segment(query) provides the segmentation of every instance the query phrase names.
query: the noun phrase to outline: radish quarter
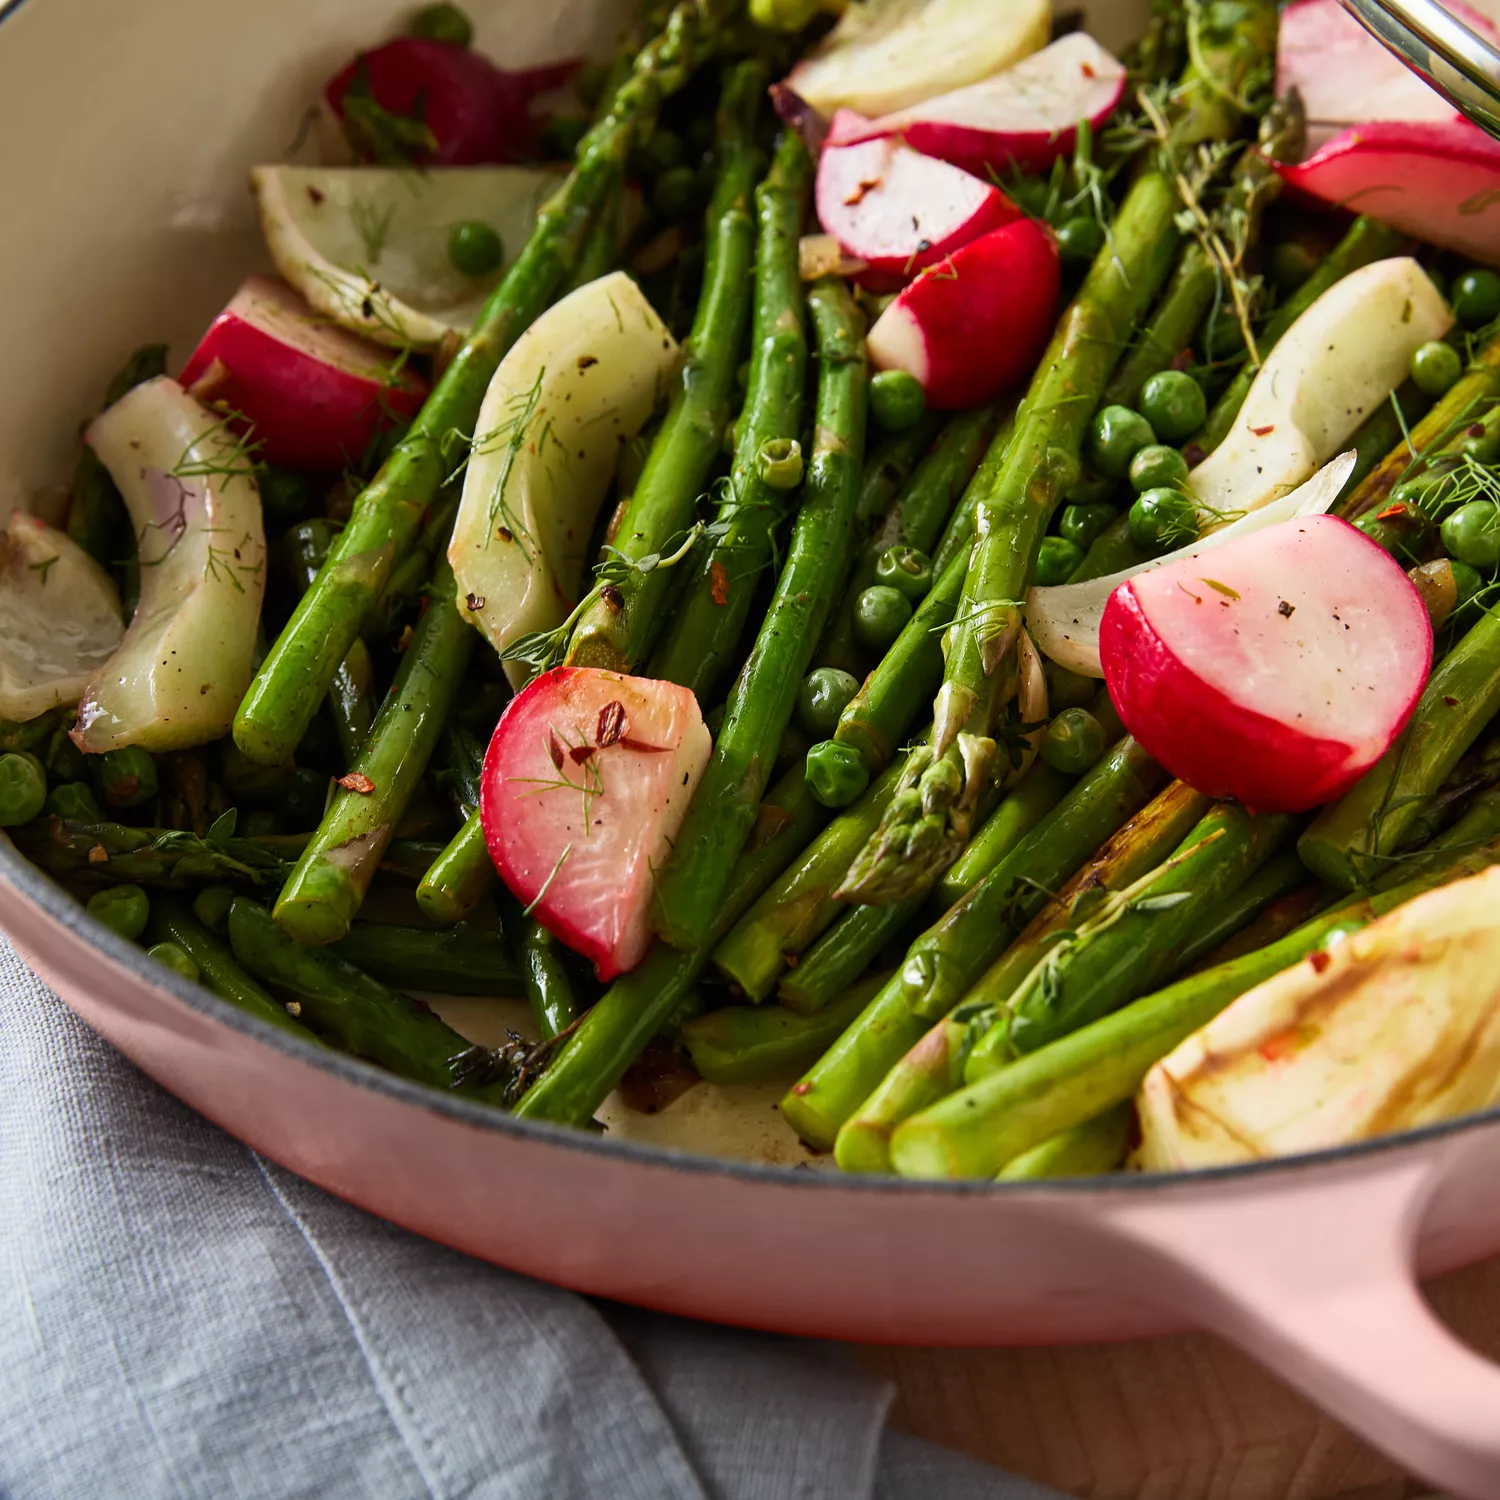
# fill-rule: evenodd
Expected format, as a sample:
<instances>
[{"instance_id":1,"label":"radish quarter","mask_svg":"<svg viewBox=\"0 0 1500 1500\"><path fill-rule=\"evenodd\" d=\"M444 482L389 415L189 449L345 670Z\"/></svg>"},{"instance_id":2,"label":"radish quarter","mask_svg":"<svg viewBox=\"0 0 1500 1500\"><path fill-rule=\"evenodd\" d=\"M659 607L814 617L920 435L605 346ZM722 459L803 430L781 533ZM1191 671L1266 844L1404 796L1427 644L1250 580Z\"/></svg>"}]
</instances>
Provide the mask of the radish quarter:
<instances>
[{"instance_id":1,"label":"radish quarter","mask_svg":"<svg viewBox=\"0 0 1500 1500\"><path fill-rule=\"evenodd\" d=\"M1313 516L1264 529L1242 540L1131 578L1110 596L1100 628L1100 651L1108 687L1125 725L1152 756L1179 778L1209 795L1239 799L1255 811L1304 811L1340 795L1379 759L1406 724L1427 681L1433 637L1422 600L1396 561L1351 525L1333 517Z\"/></svg>"},{"instance_id":2,"label":"radish quarter","mask_svg":"<svg viewBox=\"0 0 1500 1500\"><path fill-rule=\"evenodd\" d=\"M540 675L511 702L498 724L485 758L480 812L490 857L509 888L557 938L593 961L600 980L607 981L638 964L651 944L650 909L656 871L664 864L712 748L695 696L676 684L587 668L559 667Z\"/></svg>"}]
</instances>

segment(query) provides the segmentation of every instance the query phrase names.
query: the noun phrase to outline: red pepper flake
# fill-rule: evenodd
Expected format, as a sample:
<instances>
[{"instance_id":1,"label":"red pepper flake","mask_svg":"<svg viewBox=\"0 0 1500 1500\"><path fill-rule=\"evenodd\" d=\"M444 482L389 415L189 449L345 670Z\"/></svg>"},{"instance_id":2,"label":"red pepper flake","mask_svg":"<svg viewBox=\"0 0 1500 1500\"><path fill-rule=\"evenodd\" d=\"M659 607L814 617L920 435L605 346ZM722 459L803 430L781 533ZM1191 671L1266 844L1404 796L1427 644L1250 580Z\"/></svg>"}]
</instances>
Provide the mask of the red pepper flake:
<instances>
[{"instance_id":1,"label":"red pepper flake","mask_svg":"<svg viewBox=\"0 0 1500 1500\"><path fill-rule=\"evenodd\" d=\"M710 566L711 596L715 604L722 607L727 604L729 596L729 581L726 569L721 561L715 559Z\"/></svg>"},{"instance_id":2,"label":"red pepper flake","mask_svg":"<svg viewBox=\"0 0 1500 1500\"><path fill-rule=\"evenodd\" d=\"M590 368L598 363L598 358L594 356L585 354L578 356L576 363L578 370L584 370Z\"/></svg>"},{"instance_id":3,"label":"red pepper flake","mask_svg":"<svg viewBox=\"0 0 1500 1500\"><path fill-rule=\"evenodd\" d=\"M547 746L549 757L556 770L562 772L565 752L554 731L549 729Z\"/></svg>"},{"instance_id":4,"label":"red pepper flake","mask_svg":"<svg viewBox=\"0 0 1500 1500\"><path fill-rule=\"evenodd\" d=\"M617 743L623 748L642 753L666 753L671 747L654 745L628 736L622 736Z\"/></svg>"},{"instance_id":5,"label":"red pepper flake","mask_svg":"<svg viewBox=\"0 0 1500 1500\"><path fill-rule=\"evenodd\" d=\"M1408 506L1402 502L1395 502L1377 513L1376 520L1384 520L1404 517L1408 512Z\"/></svg>"},{"instance_id":6,"label":"red pepper flake","mask_svg":"<svg viewBox=\"0 0 1500 1500\"><path fill-rule=\"evenodd\" d=\"M1254 436L1261 437L1271 434L1275 430L1274 423L1260 427L1252 427L1249 429Z\"/></svg>"},{"instance_id":7,"label":"red pepper flake","mask_svg":"<svg viewBox=\"0 0 1500 1500\"><path fill-rule=\"evenodd\" d=\"M1185 372L1191 368L1194 362L1192 349L1184 348L1173 358L1171 368L1178 372Z\"/></svg>"},{"instance_id":8,"label":"red pepper flake","mask_svg":"<svg viewBox=\"0 0 1500 1500\"><path fill-rule=\"evenodd\" d=\"M469 610L476 613L484 609L486 601L484 596L479 596L470 591L466 596L466 605Z\"/></svg>"},{"instance_id":9,"label":"red pepper flake","mask_svg":"<svg viewBox=\"0 0 1500 1500\"><path fill-rule=\"evenodd\" d=\"M1183 458L1188 465L1190 469L1195 467L1202 462L1206 456L1205 450L1199 445L1195 443L1188 443L1181 449Z\"/></svg>"},{"instance_id":10,"label":"red pepper flake","mask_svg":"<svg viewBox=\"0 0 1500 1500\"><path fill-rule=\"evenodd\" d=\"M868 193L881 185L880 178L861 179L843 201L846 206L857 206Z\"/></svg>"},{"instance_id":11,"label":"red pepper flake","mask_svg":"<svg viewBox=\"0 0 1500 1500\"><path fill-rule=\"evenodd\" d=\"M107 849L101 844L97 844L88 851L87 857L89 865L101 865L108 862L109 856Z\"/></svg>"},{"instance_id":12,"label":"red pepper flake","mask_svg":"<svg viewBox=\"0 0 1500 1500\"><path fill-rule=\"evenodd\" d=\"M500 540L509 543L514 540L513 534L510 529L502 525L497 528L497 535Z\"/></svg>"},{"instance_id":13,"label":"red pepper flake","mask_svg":"<svg viewBox=\"0 0 1500 1500\"><path fill-rule=\"evenodd\" d=\"M791 1092L799 1097L804 1096L812 1090L812 1083L804 1081L797 1084L792 1087Z\"/></svg>"},{"instance_id":14,"label":"red pepper flake","mask_svg":"<svg viewBox=\"0 0 1500 1500\"><path fill-rule=\"evenodd\" d=\"M411 624L407 624L403 629L396 643L395 648L398 654L404 654L411 642L413 631Z\"/></svg>"},{"instance_id":15,"label":"red pepper flake","mask_svg":"<svg viewBox=\"0 0 1500 1500\"><path fill-rule=\"evenodd\" d=\"M1309 956L1309 961L1315 972L1321 974L1327 969L1331 962L1331 955L1323 950L1315 950Z\"/></svg>"},{"instance_id":16,"label":"red pepper flake","mask_svg":"<svg viewBox=\"0 0 1500 1500\"><path fill-rule=\"evenodd\" d=\"M1092 64L1085 61L1081 65L1081 71L1083 76L1087 78L1092 79L1097 76L1096 71Z\"/></svg>"},{"instance_id":17,"label":"red pepper flake","mask_svg":"<svg viewBox=\"0 0 1500 1500\"><path fill-rule=\"evenodd\" d=\"M620 590L613 584L605 584L600 591L600 597L603 603L612 610L617 612L623 609L624 597Z\"/></svg>"},{"instance_id":18,"label":"red pepper flake","mask_svg":"<svg viewBox=\"0 0 1500 1500\"><path fill-rule=\"evenodd\" d=\"M595 747L585 744L570 748L568 758L576 765L583 764L595 754Z\"/></svg>"},{"instance_id":19,"label":"red pepper flake","mask_svg":"<svg viewBox=\"0 0 1500 1500\"><path fill-rule=\"evenodd\" d=\"M1486 432L1485 426L1481 423L1475 422L1468 427L1466 431L1467 436L1473 438L1481 438L1485 436Z\"/></svg>"},{"instance_id":20,"label":"red pepper flake","mask_svg":"<svg viewBox=\"0 0 1500 1500\"><path fill-rule=\"evenodd\" d=\"M361 795L369 795L376 790L375 783L362 773L351 772L337 779L337 784L343 788Z\"/></svg>"},{"instance_id":21,"label":"red pepper flake","mask_svg":"<svg viewBox=\"0 0 1500 1500\"><path fill-rule=\"evenodd\" d=\"M1297 1038L1294 1030L1272 1038L1260 1046L1258 1050L1263 1059L1269 1063L1278 1062L1296 1050Z\"/></svg>"},{"instance_id":22,"label":"red pepper flake","mask_svg":"<svg viewBox=\"0 0 1500 1500\"><path fill-rule=\"evenodd\" d=\"M783 952L782 956L785 964L788 968L796 969L800 962L800 954L796 952Z\"/></svg>"},{"instance_id":23,"label":"red pepper flake","mask_svg":"<svg viewBox=\"0 0 1500 1500\"><path fill-rule=\"evenodd\" d=\"M321 190L314 186L308 185L306 189L307 195L312 204L316 207L321 206L325 199L325 195Z\"/></svg>"},{"instance_id":24,"label":"red pepper flake","mask_svg":"<svg viewBox=\"0 0 1500 1500\"><path fill-rule=\"evenodd\" d=\"M596 728L596 737L598 748L602 750L611 746L621 739L628 727L625 709L622 702L615 700L603 706L598 716Z\"/></svg>"},{"instance_id":25,"label":"red pepper flake","mask_svg":"<svg viewBox=\"0 0 1500 1500\"><path fill-rule=\"evenodd\" d=\"M1457 708L1460 704L1460 699L1451 695L1444 695L1443 701L1445 705L1450 708Z\"/></svg>"}]
</instances>

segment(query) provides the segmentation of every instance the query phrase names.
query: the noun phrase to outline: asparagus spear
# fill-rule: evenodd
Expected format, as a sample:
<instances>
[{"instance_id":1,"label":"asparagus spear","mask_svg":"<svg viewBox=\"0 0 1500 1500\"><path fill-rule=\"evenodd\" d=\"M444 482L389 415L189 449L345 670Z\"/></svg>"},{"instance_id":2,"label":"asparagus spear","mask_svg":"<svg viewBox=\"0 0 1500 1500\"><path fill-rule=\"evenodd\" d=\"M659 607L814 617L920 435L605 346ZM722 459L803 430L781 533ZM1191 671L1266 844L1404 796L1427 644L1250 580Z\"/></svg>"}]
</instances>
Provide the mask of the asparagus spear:
<instances>
[{"instance_id":1,"label":"asparagus spear","mask_svg":"<svg viewBox=\"0 0 1500 1500\"><path fill-rule=\"evenodd\" d=\"M180 830L73 821L54 815L10 832L17 845L32 862L55 875L94 874L112 883L189 886L217 880L251 888L278 885L284 880L305 840L299 837L262 839L237 838L212 829L206 838Z\"/></svg>"},{"instance_id":2,"label":"asparagus spear","mask_svg":"<svg viewBox=\"0 0 1500 1500\"><path fill-rule=\"evenodd\" d=\"M456 478L445 485L423 515L415 541L394 565L388 582L366 621L369 639L384 639L398 632L414 600L423 593L432 574L435 560L447 550L462 493L462 483Z\"/></svg>"},{"instance_id":3,"label":"asparagus spear","mask_svg":"<svg viewBox=\"0 0 1500 1500\"><path fill-rule=\"evenodd\" d=\"M1034 1181L1070 1176L1091 1176L1115 1171L1125 1159L1133 1116L1129 1104L1120 1104L1086 1121L1073 1125L1009 1161L996 1176L999 1181Z\"/></svg>"},{"instance_id":4,"label":"asparagus spear","mask_svg":"<svg viewBox=\"0 0 1500 1500\"><path fill-rule=\"evenodd\" d=\"M962 1085L964 1059L978 1036L992 1045L998 1011L1068 931L1086 921L1087 914L1159 867L1201 819L1211 800L1180 782L1173 782L1138 814L1116 831L1053 897L1048 900L955 1009L942 993L932 1007L912 1007L924 1019L938 1022L889 1071L839 1131L834 1148L841 1168L854 1172L890 1171L889 1142L898 1125Z\"/></svg>"},{"instance_id":5,"label":"asparagus spear","mask_svg":"<svg viewBox=\"0 0 1500 1500\"><path fill-rule=\"evenodd\" d=\"M755 228L750 206L759 167L753 129L767 81L765 63L752 59L733 65L726 73L716 124L716 176L708 217L707 253L702 294L688 339L680 381L613 540L612 561L580 609L565 653L568 663L628 672L648 654L662 620L672 569L656 566L643 570L641 564L671 551L691 527L695 505L718 459L749 316Z\"/></svg>"},{"instance_id":6,"label":"asparagus spear","mask_svg":"<svg viewBox=\"0 0 1500 1500\"><path fill-rule=\"evenodd\" d=\"M639 967L616 981L582 1019L554 1060L522 1099L516 1111L519 1116L584 1126L642 1049L679 1008L706 965L711 949L708 942L692 953L683 953L657 942ZM785 774L762 803L756 829L736 864L716 925L721 935L742 913L818 830L827 815L807 790L800 767Z\"/></svg>"},{"instance_id":7,"label":"asparagus spear","mask_svg":"<svg viewBox=\"0 0 1500 1500\"><path fill-rule=\"evenodd\" d=\"M375 922L356 922L348 936L331 946L330 950L389 986L447 994L495 996L517 994L522 987L520 975L505 947L499 930L481 928L465 923L440 931Z\"/></svg>"},{"instance_id":8,"label":"asparagus spear","mask_svg":"<svg viewBox=\"0 0 1500 1500\"><path fill-rule=\"evenodd\" d=\"M470 914L498 879L489 855L481 823L477 816L470 816L420 879L416 893L416 900L425 917L441 926L451 926Z\"/></svg>"},{"instance_id":9,"label":"asparagus spear","mask_svg":"<svg viewBox=\"0 0 1500 1500\"><path fill-rule=\"evenodd\" d=\"M1312 873L1340 889L1353 890L1367 885L1385 868L1422 812L1425 802L1439 787L1500 706L1500 607L1499 603L1481 615L1431 675L1407 730L1376 764L1341 800L1325 808L1298 841L1298 852Z\"/></svg>"},{"instance_id":10,"label":"asparagus spear","mask_svg":"<svg viewBox=\"0 0 1500 1500\"><path fill-rule=\"evenodd\" d=\"M883 980L877 978L854 985L834 1004L812 1015L798 1015L778 1005L727 1007L699 1015L684 1024L681 1034L697 1071L710 1082L728 1084L762 1081L815 1059L860 1012Z\"/></svg>"},{"instance_id":11,"label":"asparagus spear","mask_svg":"<svg viewBox=\"0 0 1500 1500\"><path fill-rule=\"evenodd\" d=\"M235 959L258 978L297 997L290 1010L316 1032L348 1051L404 1076L442 1089L461 1090L498 1105L506 1103L511 1080L495 1077L506 1070L510 1058L474 1047L418 1002L383 985L328 948L303 949L283 933L263 906L241 896L229 908L228 931Z\"/></svg>"},{"instance_id":12,"label":"asparagus spear","mask_svg":"<svg viewBox=\"0 0 1500 1500\"><path fill-rule=\"evenodd\" d=\"M368 738L278 898L274 919L295 941L305 944L329 943L346 935L393 832L431 758L476 637L459 612L453 572L445 561L436 569L428 600Z\"/></svg>"},{"instance_id":13,"label":"asparagus spear","mask_svg":"<svg viewBox=\"0 0 1500 1500\"><path fill-rule=\"evenodd\" d=\"M517 952L521 980L541 1035L545 1038L555 1038L567 1031L577 1019L579 1013L570 977L562 960L557 939L534 918L525 917L521 921Z\"/></svg>"},{"instance_id":14,"label":"asparagus spear","mask_svg":"<svg viewBox=\"0 0 1500 1500\"><path fill-rule=\"evenodd\" d=\"M1353 930L1435 886L1480 871L1500 859L1500 841L1451 856L1437 869L1322 915L1271 946L1181 980L974 1081L901 1126L892 1141L892 1162L901 1175L928 1177L986 1176L1048 1139L1132 1097L1149 1068L1244 993L1324 946L1332 936Z\"/></svg>"},{"instance_id":15,"label":"asparagus spear","mask_svg":"<svg viewBox=\"0 0 1500 1500\"><path fill-rule=\"evenodd\" d=\"M715 516L714 539L689 578L667 636L656 649L647 675L689 686L702 700L721 681L731 663L753 599L756 578L771 562L774 536L789 501L781 471L800 436L808 346L796 252L810 190L811 160L798 135L788 131L780 138L770 173L755 192L758 224L750 385L737 428L735 458L725 496Z\"/></svg>"},{"instance_id":16,"label":"asparagus spear","mask_svg":"<svg viewBox=\"0 0 1500 1500\"><path fill-rule=\"evenodd\" d=\"M241 967L231 951L178 901L168 897L153 900L147 930L147 941L152 944L172 942L178 945L196 965L201 982L215 994L280 1029L307 1038L309 1034L268 991Z\"/></svg>"},{"instance_id":17,"label":"asparagus spear","mask_svg":"<svg viewBox=\"0 0 1500 1500\"><path fill-rule=\"evenodd\" d=\"M1338 246L1322 260L1308 280L1283 302L1256 333L1256 345L1262 360L1322 293L1356 269L1401 252L1408 240L1398 231L1372 218L1361 217L1354 222ZM1189 441L1206 454L1212 452L1230 431L1260 366L1249 360L1212 407L1203 428Z\"/></svg>"},{"instance_id":18,"label":"asparagus spear","mask_svg":"<svg viewBox=\"0 0 1500 1500\"><path fill-rule=\"evenodd\" d=\"M543 207L529 242L486 304L467 341L445 371L414 423L361 495L328 560L262 664L236 716L233 736L250 758L274 765L288 759L400 558L410 547L426 510L450 468L452 435L472 433L485 391L503 355L560 291L581 254L592 222L620 178L631 145L648 133L662 99L682 88L715 43L717 33L737 9L737 0L680 0L662 31L637 55L631 76L615 94L609 113L581 141L576 165L556 194Z\"/></svg>"},{"instance_id":19,"label":"asparagus spear","mask_svg":"<svg viewBox=\"0 0 1500 1500\"><path fill-rule=\"evenodd\" d=\"M1190 19L1193 60L1173 98L1178 116L1156 161L1143 165L1125 198L1106 243L1059 324L1018 413L1005 461L992 489L980 497L974 546L962 599L948 639L945 678L934 705L934 741L930 754L911 758L900 792L884 824L857 860L844 889L850 898L875 904L905 900L926 891L962 851L997 750L995 739L1008 663L1016 648L1027 574L1056 503L1079 473L1078 457L1088 423L1128 333L1149 306L1167 275L1178 243L1177 215L1181 207L1171 176L1183 151L1203 141L1229 139L1241 125L1239 102L1252 71L1262 71L1275 43L1275 7L1254 2L1209 27L1196 10ZM918 828L931 830L915 851L910 842ZM899 857L901 874L891 875L892 855Z\"/></svg>"},{"instance_id":20,"label":"asparagus spear","mask_svg":"<svg viewBox=\"0 0 1500 1500\"><path fill-rule=\"evenodd\" d=\"M866 367L863 320L844 281L828 277L809 288L808 300L816 333L820 373L813 450L787 560L751 652L729 695L724 724L655 890L652 920L658 935L679 949L693 951L705 941L738 855L750 833L778 744L791 718L798 689L834 597L858 493L865 434Z\"/></svg>"},{"instance_id":21,"label":"asparagus spear","mask_svg":"<svg viewBox=\"0 0 1500 1500\"><path fill-rule=\"evenodd\" d=\"M903 965L827 1053L782 1100L782 1114L797 1133L818 1149L831 1149L840 1127L861 1105L894 1064L927 1032L930 1023L917 1011L940 1015L957 1003L979 975L1079 864L1162 787L1168 777L1128 738L1116 747L964 898L914 942Z\"/></svg>"}]
</instances>

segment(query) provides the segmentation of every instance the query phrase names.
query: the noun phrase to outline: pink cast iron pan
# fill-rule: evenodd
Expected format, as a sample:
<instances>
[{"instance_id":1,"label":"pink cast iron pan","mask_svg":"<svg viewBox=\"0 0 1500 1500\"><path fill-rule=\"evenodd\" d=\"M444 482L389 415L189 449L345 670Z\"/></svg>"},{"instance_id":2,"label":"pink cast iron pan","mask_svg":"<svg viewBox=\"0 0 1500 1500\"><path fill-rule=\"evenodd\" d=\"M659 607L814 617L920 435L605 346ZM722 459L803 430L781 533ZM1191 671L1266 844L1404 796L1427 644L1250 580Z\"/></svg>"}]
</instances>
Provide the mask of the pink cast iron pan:
<instances>
[{"instance_id":1,"label":"pink cast iron pan","mask_svg":"<svg viewBox=\"0 0 1500 1500\"><path fill-rule=\"evenodd\" d=\"M273 1031L164 969L99 925L0 838L0 923L33 966L83 1019L177 1097L256 1149L355 1204L465 1252L571 1288L694 1317L835 1339L965 1345L1099 1340L1204 1326L1241 1345L1401 1464L1466 1500L1500 1497L1500 1373L1451 1336L1423 1302L1416 1280L1500 1251L1500 1112L1340 1153L1180 1178L1118 1177L1050 1186L926 1185L727 1163L518 1122ZM7 233L0 237L0 317L12 356L0 374L0 500L39 494L68 472L76 422L125 349L169 336L178 359L242 274L265 263L243 181L253 161L280 159L319 81L408 7L399 0L262 0L252 8L176 0L120 8L76 0L0 0L0 180ZM495 0L477 11L480 45L513 65L574 53L611 28L622 4L567 0L541 8ZM1091 23L1105 45L1121 45L1137 28L1137 0L1101 1Z\"/></svg>"}]
</instances>

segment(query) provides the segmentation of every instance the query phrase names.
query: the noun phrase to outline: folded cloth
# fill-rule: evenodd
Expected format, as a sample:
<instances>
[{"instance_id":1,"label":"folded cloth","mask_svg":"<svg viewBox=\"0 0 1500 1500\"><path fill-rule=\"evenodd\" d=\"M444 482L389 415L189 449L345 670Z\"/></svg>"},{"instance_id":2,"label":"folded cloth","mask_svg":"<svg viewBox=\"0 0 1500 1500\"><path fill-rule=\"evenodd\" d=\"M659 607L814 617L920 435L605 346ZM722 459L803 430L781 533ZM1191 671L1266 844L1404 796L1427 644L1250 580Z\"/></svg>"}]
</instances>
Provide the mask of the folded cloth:
<instances>
[{"instance_id":1,"label":"folded cloth","mask_svg":"<svg viewBox=\"0 0 1500 1500\"><path fill-rule=\"evenodd\" d=\"M1044 1500L1051 1492L884 1428L891 1392L836 1346L734 1331L598 1303L467 1258L362 1213L283 1171L178 1104L89 1031L30 973L0 936L0 1494L11 1500L35 1497L209 1497L213 1500L417 1500L1007 1500Z\"/></svg>"}]
</instances>

